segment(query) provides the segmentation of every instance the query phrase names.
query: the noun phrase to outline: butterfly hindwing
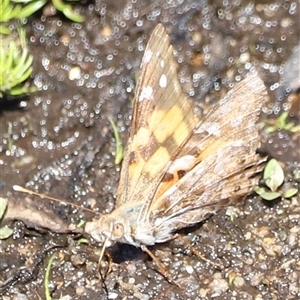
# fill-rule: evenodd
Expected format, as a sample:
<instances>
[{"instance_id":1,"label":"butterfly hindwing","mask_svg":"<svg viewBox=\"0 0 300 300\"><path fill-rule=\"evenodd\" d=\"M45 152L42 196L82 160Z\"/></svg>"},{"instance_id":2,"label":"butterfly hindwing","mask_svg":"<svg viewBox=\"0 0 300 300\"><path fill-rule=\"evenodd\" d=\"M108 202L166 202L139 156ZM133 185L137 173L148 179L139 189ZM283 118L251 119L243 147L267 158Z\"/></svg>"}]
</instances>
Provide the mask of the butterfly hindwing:
<instances>
[{"instance_id":1,"label":"butterfly hindwing","mask_svg":"<svg viewBox=\"0 0 300 300\"><path fill-rule=\"evenodd\" d=\"M242 82L236 85L196 127L190 137L181 148L174 158L166 174L170 173L169 177L175 176L174 170L182 176L178 181L152 202L149 209L152 213L152 218L168 219L180 216L182 220L187 216L184 212L189 211L196 215L201 213L204 207L218 205L229 205L231 200L249 193L250 189L258 182L255 176L262 169L264 160L256 152L260 145L260 140L256 123L266 95L264 84L258 76L252 74ZM189 159L192 165L181 163ZM186 218L186 222L192 221L193 218ZM198 216L198 221L202 219Z\"/></svg>"}]
</instances>

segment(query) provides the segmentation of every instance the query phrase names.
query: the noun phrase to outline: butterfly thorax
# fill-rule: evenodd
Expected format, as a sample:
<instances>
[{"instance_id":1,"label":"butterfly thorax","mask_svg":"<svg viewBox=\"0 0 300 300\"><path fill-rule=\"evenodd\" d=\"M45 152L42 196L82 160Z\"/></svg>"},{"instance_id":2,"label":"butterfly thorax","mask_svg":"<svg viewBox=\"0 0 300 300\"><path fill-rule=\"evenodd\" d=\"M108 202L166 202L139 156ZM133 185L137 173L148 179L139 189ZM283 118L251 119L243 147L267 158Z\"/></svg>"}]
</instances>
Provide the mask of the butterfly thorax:
<instances>
[{"instance_id":1,"label":"butterfly thorax","mask_svg":"<svg viewBox=\"0 0 300 300\"><path fill-rule=\"evenodd\" d=\"M87 222L85 229L85 231L93 237L93 239L100 243L106 243L106 247L112 246L115 242L130 244L139 247L142 245L155 245L155 238L153 235L153 230L151 224L141 224L137 221L143 203L135 203L135 205L130 204L130 205L125 204L116 209L110 214L103 215L98 219L91 222Z\"/></svg>"}]
</instances>

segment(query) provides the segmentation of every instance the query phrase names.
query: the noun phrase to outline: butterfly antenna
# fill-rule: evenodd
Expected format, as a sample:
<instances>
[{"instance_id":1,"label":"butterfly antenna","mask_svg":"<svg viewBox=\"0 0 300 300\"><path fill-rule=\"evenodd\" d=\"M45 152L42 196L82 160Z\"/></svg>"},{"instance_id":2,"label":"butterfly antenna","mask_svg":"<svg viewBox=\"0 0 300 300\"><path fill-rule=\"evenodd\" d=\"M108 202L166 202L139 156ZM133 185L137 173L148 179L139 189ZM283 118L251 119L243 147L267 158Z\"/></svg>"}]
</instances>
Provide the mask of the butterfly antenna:
<instances>
[{"instance_id":1,"label":"butterfly antenna","mask_svg":"<svg viewBox=\"0 0 300 300\"><path fill-rule=\"evenodd\" d=\"M21 192L31 195L34 195L39 197L43 199L49 199L49 200L57 202L61 204L63 203L77 208L82 209L95 213L93 210L89 209L73 203L63 200L56 198L40 193L35 192L31 190L27 189L17 185L14 185L13 188L14 191Z\"/></svg>"}]
</instances>

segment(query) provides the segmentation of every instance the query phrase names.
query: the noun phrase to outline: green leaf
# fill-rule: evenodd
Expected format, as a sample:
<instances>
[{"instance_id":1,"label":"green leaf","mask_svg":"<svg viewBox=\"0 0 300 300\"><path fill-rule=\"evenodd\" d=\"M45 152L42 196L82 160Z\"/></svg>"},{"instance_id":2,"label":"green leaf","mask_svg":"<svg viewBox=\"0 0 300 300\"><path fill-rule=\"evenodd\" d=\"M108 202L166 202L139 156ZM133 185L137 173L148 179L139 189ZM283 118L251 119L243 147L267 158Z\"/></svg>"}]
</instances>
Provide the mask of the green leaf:
<instances>
[{"instance_id":1,"label":"green leaf","mask_svg":"<svg viewBox=\"0 0 300 300\"><path fill-rule=\"evenodd\" d=\"M44 282L45 294L46 300L52 300L51 294L49 286L50 278L50 273L53 262L56 257L55 252L50 258L47 265L46 270L45 276L44 278Z\"/></svg>"},{"instance_id":2,"label":"green leaf","mask_svg":"<svg viewBox=\"0 0 300 300\"><path fill-rule=\"evenodd\" d=\"M9 32L11 32L9 28L3 25L0 25L0 34L2 34L7 35L11 33Z\"/></svg>"},{"instance_id":3,"label":"green leaf","mask_svg":"<svg viewBox=\"0 0 300 300\"><path fill-rule=\"evenodd\" d=\"M2 227L1 229L0 227L0 240L1 240L5 239L9 237L13 234L13 230L10 228L6 227Z\"/></svg>"},{"instance_id":4,"label":"green leaf","mask_svg":"<svg viewBox=\"0 0 300 300\"><path fill-rule=\"evenodd\" d=\"M11 89L9 92L10 95L15 96L27 93L31 93L36 91L36 88L34 87L29 87L25 85L24 86L16 87Z\"/></svg>"},{"instance_id":5,"label":"green leaf","mask_svg":"<svg viewBox=\"0 0 300 300\"><path fill-rule=\"evenodd\" d=\"M80 238L79 240L78 238L78 243L81 244L89 244L89 243L88 239L84 238Z\"/></svg>"},{"instance_id":6,"label":"green leaf","mask_svg":"<svg viewBox=\"0 0 300 300\"><path fill-rule=\"evenodd\" d=\"M19 18L25 18L31 16L33 14L45 5L47 1L45 0L41 0L37 1L30 1L32 2L22 8L20 12Z\"/></svg>"},{"instance_id":7,"label":"green leaf","mask_svg":"<svg viewBox=\"0 0 300 300\"><path fill-rule=\"evenodd\" d=\"M7 207L7 203L8 203L7 199L5 198L0 197L0 220L1 220Z\"/></svg>"},{"instance_id":8,"label":"green leaf","mask_svg":"<svg viewBox=\"0 0 300 300\"><path fill-rule=\"evenodd\" d=\"M291 122L288 121L289 113L288 111L284 111L281 115L279 115L276 119L267 121L264 123L267 125L264 130L267 134L272 133L278 130L284 129L295 133L296 131L297 133L300 129L300 125L295 125L295 123Z\"/></svg>"},{"instance_id":9,"label":"green leaf","mask_svg":"<svg viewBox=\"0 0 300 300\"><path fill-rule=\"evenodd\" d=\"M117 127L114 122L111 118L108 118L110 122L113 129L114 135L116 142L116 151L115 160L115 164L119 164L122 161L123 157L123 150L122 141L121 141Z\"/></svg>"},{"instance_id":10,"label":"green leaf","mask_svg":"<svg viewBox=\"0 0 300 300\"><path fill-rule=\"evenodd\" d=\"M275 159L271 159L267 164L264 170L264 176L265 183L273 192L277 190L279 186L281 186L284 180L284 174L283 170L280 165Z\"/></svg>"},{"instance_id":11,"label":"green leaf","mask_svg":"<svg viewBox=\"0 0 300 300\"><path fill-rule=\"evenodd\" d=\"M261 198L265 200L270 201L274 200L282 196L281 195L279 192L271 192L262 187L255 187L254 190Z\"/></svg>"},{"instance_id":12,"label":"green leaf","mask_svg":"<svg viewBox=\"0 0 300 300\"><path fill-rule=\"evenodd\" d=\"M299 181L300 179L300 169L298 168L297 170L296 168L293 172L293 178L297 181Z\"/></svg>"},{"instance_id":13,"label":"green leaf","mask_svg":"<svg viewBox=\"0 0 300 300\"><path fill-rule=\"evenodd\" d=\"M11 43L9 48L8 55L6 56L5 67L6 65L8 69L13 68L13 64L15 51L17 51L15 44L16 43Z\"/></svg>"},{"instance_id":14,"label":"green leaf","mask_svg":"<svg viewBox=\"0 0 300 300\"><path fill-rule=\"evenodd\" d=\"M57 10L62 12L66 17L75 22L83 22L84 20L84 18L80 15L75 13L70 5L66 4L61 0L52 0L52 2L54 6Z\"/></svg>"},{"instance_id":15,"label":"green leaf","mask_svg":"<svg viewBox=\"0 0 300 300\"><path fill-rule=\"evenodd\" d=\"M85 221L84 220L80 220L80 222L75 226L78 228L83 227L85 223Z\"/></svg>"},{"instance_id":16,"label":"green leaf","mask_svg":"<svg viewBox=\"0 0 300 300\"><path fill-rule=\"evenodd\" d=\"M298 126L294 126L289 130L294 133L300 132L300 125L296 125Z\"/></svg>"},{"instance_id":17,"label":"green leaf","mask_svg":"<svg viewBox=\"0 0 300 300\"><path fill-rule=\"evenodd\" d=\"M24 4L29 3L35 0L9 0L14 3Z\"/></svg>"},{"instance_id":18,"label":"green leaf","mask_svg":"<svg viewBox=\"0 0 300 300\"><path fill-rule=\"evenodd\" d=\"M72 8L71 6L66 6L68 7L65 7L62 11L65 16L71 20L75 22L80 23L84 21L84 18L80 15L75 13Z\"/></svg>"},{"instance_id":19,"label":"green leaf","mask_svg":"<svg viewBox=\"0 0 300 300\"><path fill-rule=\"evenodd\" d=\"M12 235L13 234L13 230L5 226L0 228L0 240L5 239ZM7 206L8 200L6 198L0 197L0 222L7 208Z\"/></svg>"},{"instance_id":20,"label":"green leaf","mask_svg":"<svg viewBox=\"0 0 300 300\"><path fill-rule=\"evenodd\" d=\"M1 8L0 18L0 22L7 22L11 20L11 19L18 18L19 15L21 10L21 6L19 5L12 6L8 0L8 4L7 5L3 5Z\"/></svg>"},{"instance_id":21,"label":"green leaf","mask_svg":"<svg viewBox=\"0 0 300 300\"><path fill-rule=\"evenodd\" d=\"M284 192L282 196L287 199L292 197L298 193L298 189L296 188L292 188Z\"/></svg>"},{"instance_id":22,"label":"green leaf","mask_svg":"<svg viewBox=\"0 0 300 300\"><path fill-rule=\"evenodd\" d=\"M28 50L25 48L20 54L20 56L16 59L15 60L16 65L15 65L13 70L10 75L13 77L14 77L18 78L18 74L23 72L24 65L27 59L28 55ZM13 52L16 53L18 52Z\"/></svg>"}]
</instances>

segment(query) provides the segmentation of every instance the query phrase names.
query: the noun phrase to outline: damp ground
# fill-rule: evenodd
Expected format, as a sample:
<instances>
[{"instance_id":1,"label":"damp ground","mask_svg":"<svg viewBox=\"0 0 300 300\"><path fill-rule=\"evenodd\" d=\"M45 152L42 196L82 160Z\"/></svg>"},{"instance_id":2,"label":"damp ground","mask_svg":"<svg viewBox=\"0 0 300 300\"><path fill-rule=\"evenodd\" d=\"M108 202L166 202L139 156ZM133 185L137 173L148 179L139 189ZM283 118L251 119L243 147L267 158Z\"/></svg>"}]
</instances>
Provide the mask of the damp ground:
<instances>
[{"instance_id":1,"label":"damp ground","mask_svg":"<svg viewBox=\"0 0 300 300\"><path fill-rule=\"evenodd\" d=\"M1 183L1 196L10 199L6 216L2 223L14 229L13 237L0 241L0 283L6 283L1 291L3 299L45 299L44 279L50 256L55 255L50 271L49 286L52 299L300 299L300 221L299 194L291 199L266 202L254 194L243 200L239 206L225 209L198 226L182 232L184 239L209 262L199 258L179 239L151 248L152 253L166 266L167 271L185 290L179 288L161 275L155 263L139 249L125 245L118 245L112 248L101 265L102 272L107 270L111 256L110 272L103 279L99 278L97 266L100 249L88 239L84 243L79 229L76 234L71 225L90 220L98 213L110 212L114 207L120 168L114 161L116 145L114 135L108 119L112 118L116 124L122 141L125 146L130 123L135 84L141 59L151 32L157 23L163 23L171 37L175 58L179 64L178 73L183 90L193 99L196 113L202 116L238 81L255 68L268 88L269 100L263 111L262 120L274 125L284 111L288 111L288 122L299 124L299 8L298 2L278 1L242 1L231 4L221 1L156 1L91 1L74 5L75 9L86 18L82 24L73 23L54 11L50 5L27 21L26 28L29 48L34 58L34 68L31 81L38 91L25 97L1 101ZM278 127L271 134L262 129L263 151L280 161L284 167L287 182L295 186L299 183L299 133ZM83 209L12 191L14 184L92 209L96 214Z\"/></svg>"}]
</instances>

